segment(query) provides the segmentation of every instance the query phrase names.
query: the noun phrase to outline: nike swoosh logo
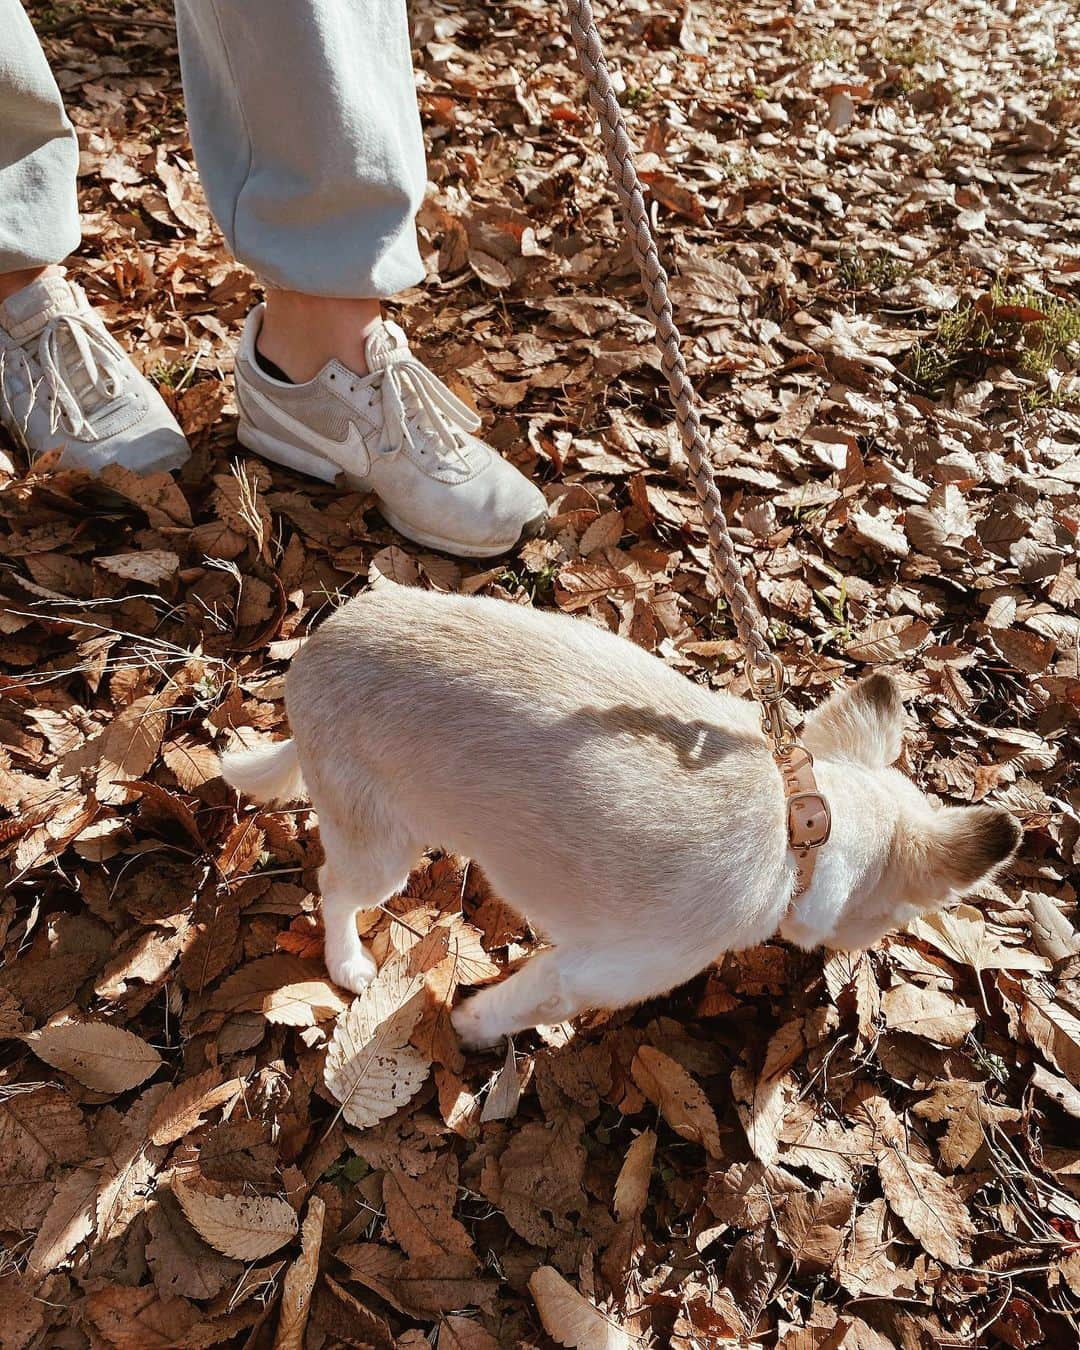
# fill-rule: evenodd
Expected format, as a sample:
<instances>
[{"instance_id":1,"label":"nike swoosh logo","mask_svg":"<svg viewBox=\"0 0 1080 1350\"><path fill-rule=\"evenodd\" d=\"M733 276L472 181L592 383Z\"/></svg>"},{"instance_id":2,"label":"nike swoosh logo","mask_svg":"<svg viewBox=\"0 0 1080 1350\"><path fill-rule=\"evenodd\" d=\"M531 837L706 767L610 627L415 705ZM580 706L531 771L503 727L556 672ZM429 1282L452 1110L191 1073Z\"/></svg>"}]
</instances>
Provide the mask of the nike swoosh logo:
<instances>
[{"instance_id":1,"label":"nike swoosh logo","mask_svg":"<svg viewBox=\"0 0 1080 1350\"><path fill-rule=\"evenodd\" d=\"M346 439L341 440L322 435L286 412L278 405L262 394L245 380L241 397L257 407L271 423L276 423L278 428L289 433L300 447L325 458L360 477L367 476L371 466L371 456L363 433L355 422L349 421L349 433Z\"/></svg>"}]
</instances>

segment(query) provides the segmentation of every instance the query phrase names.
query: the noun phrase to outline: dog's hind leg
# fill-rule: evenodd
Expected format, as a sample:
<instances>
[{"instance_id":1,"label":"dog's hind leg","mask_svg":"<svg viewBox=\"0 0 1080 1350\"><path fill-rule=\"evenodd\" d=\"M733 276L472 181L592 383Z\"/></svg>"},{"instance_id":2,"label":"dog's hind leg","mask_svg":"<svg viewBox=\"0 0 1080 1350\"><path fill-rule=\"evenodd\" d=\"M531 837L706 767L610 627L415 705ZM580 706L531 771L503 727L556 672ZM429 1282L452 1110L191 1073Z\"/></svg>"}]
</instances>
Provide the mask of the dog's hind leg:
<instances>
[{"instance_id":1,"label":"dog's hind leg","mask_svg":"<svg viewBox=\"0 0 1080 1350\"><path fill-rule=\"evenodd\" d=\"M420 855L420 847L400 824L375 807L371 816L357 811L346 815L340 803L329 804L317 800L322 794L312 787L312 799L318 813L325 861L319 872L327 970L334 982L358 994L371 982L377 971L376 963L358 936L356 917L359 911L374 908L397 893L404 885L410 869Z\"/></svg>"}]
</instances>

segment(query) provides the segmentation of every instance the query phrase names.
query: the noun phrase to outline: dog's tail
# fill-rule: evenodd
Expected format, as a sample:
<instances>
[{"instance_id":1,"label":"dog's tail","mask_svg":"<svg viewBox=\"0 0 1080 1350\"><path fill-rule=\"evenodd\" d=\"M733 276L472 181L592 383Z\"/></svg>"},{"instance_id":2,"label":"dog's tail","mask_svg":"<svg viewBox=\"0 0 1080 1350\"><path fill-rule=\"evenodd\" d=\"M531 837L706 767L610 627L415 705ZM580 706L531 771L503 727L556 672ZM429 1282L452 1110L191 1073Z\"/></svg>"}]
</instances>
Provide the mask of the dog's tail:
<instances>
[{"instance_id":1,"label":"dog's tail","mask_svg":"<svg viewBox=\"0 0 1080 1350\"><path fill-rule=\"evenodd\" d=\"M254 748L238 747L223 754L220 761L222 775L226 782L260 803L283 802L294 800L306 794L294 740L287 740Z\"/></svg>"}]
</instances>

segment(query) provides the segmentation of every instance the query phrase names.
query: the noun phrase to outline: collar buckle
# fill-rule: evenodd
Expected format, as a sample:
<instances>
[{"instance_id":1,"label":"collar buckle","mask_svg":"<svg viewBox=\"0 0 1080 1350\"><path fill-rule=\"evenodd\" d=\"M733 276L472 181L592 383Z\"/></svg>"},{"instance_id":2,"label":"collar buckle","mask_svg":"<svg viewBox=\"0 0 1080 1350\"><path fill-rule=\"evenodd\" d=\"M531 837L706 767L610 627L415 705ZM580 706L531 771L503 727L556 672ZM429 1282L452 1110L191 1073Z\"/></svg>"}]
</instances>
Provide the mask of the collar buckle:
<instances>
[{"instance_id":1,"label":"collar buckle","mask_svg":"<svg viewBox=\"0 0 1080 1350\"><path fill-rule=\"evenodd\" d=\"M819 791L813 789L796 792L787 796L788 816L788 834L791 847L796 851L809 848L818 848L828 841L831 833L831 814L827 801Z\"/></svg>"},{"instance_id":2,"label":"collar buckle","mask_svg":"<svg viewBox=\"0 0 1080 1350\"><path fill-rule=\"evenodd\" d=\"M786 800L788 843L796 858L796 878L793 900L805 892L812 881L817 850L828 841L831 833L831 812L827 801L818 788L813 769L813 756L805 747L795 744L775 753L774 758L781 775Z\"/></svg>"}]
</instances>

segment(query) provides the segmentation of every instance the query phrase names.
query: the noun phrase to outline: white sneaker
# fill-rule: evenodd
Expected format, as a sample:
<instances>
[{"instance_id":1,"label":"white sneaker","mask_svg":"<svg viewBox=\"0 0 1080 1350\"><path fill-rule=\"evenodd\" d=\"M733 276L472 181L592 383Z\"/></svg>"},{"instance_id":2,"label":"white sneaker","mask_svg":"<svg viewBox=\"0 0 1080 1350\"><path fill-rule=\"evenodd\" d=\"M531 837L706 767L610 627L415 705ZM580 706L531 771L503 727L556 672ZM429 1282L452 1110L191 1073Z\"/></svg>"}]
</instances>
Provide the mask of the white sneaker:
<instances>
[{"instance_id":1,"label":"white sneaker","mask_svg":"<svg viewBox=\"0 0 1080 1350\"><path fill-rule=\"evenodd\" d=\"M191 453L185 437L155 388L138 371L107 330L80 287L60 273L38 279L0 304L0 422L32 459L49 450L62 448L61 467L79 467L95 472L112 462L142 473L173 470L184 463Z\"/></svg>"},{"instance_id":2,"label":"white sneaker","mask_svg":"<svg viewBox=\"0 0 1080 1350\"><path fill-rule=\"evenodd\" d=\"M263 317L263 305L249 313L235 363L236 394L240 413L238 437L242 444L273 461L331 483L342 471L349 485L377 494L384 519L404 536L420 544L460 556L489 557L504 553L540 531L547 517L547 502L540 490L475 434L481 420L411 353L403 330L385 321L368 337L365 352L370 373L363 377L332 360L309 382L294 385L271 377L258 364L255 348Z\"/></svg>"}]
</instances>

